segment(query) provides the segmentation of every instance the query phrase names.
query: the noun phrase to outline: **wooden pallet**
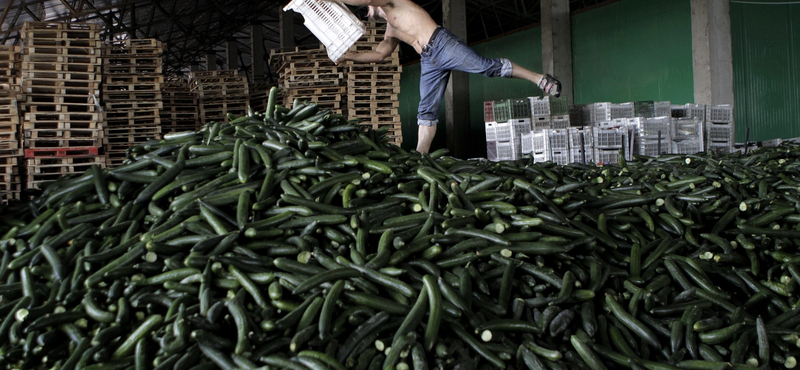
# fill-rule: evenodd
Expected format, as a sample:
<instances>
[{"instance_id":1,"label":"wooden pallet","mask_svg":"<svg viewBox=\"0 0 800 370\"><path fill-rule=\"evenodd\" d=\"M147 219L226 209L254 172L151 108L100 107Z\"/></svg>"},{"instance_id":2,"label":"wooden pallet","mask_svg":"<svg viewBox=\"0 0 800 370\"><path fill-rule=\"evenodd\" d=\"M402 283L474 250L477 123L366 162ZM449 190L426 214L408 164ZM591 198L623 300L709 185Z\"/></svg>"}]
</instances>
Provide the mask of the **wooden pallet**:
<instances>
[{"instance_id":1,"label":"wooden pallet","mask_svg":"<svg viewBox=\"0 0 800 370\"><path fill-rule=\"evenodd\" d=\"M99 89L82 87L70 87L38 86L23 86L22 89L27 96L37 96L35 97L50 96L79 97L86 99L91 94L99 95Z\"/></svg>"},{"instance_id":2,"label":"wooden pallet","mask_svg":"<svg viewBox=\"0 0 800 370\"><path fill-rule=\"evenodd\" d=\"M168 113L173 113L194 114L198 112L199 107L196 103L191 105L165 105L165 107L160 110L161 114Z\"/></svg>"},{"instance_id":3,"label":"wooden pallet","mask_svg":"<svg viewBox=\"0 0 800 370\"><path fill-rule=\"evenodd\" d=\"M160 88L164 87L164 77L161 75L127 75L119 74L117 75L104 75L103 82L107 85L123 85L127 84L132 85L156 85Z\"/></svg>"},{"instance_id":4,"label":"wooden pallet","mask_svg":"<svg viewBox=\"0 0 800 370\"><path fill-rule=\"evenodd\" d=\"M358 87L352 86L347 86L347 95L350 96L356 95L357 96L393 96L398 97L400 88L398 86L391 86L387 87L375 86Z\"/></svg>"},{"instance_id":5,"label":"wooden pallet","mask_svg":"<svg viewBox=\"0 0 800 370\"><path fill-rule=\"evenodd\" d=\"M22 75L23 83L27 80L40 79L51 80L80 81L100 83L100 74L93 72L83 72L61 71L46 71L22 70L21 75Z\"/></svg>"},{"instance_id":6,"label":"wooden pallet","mask_svg":"<svg viewBox=\"0 0 800 370\"><path fill-rule=\"evenodd\" d=\"M13 155L15 156L0 156L0 166L11 167L17 166L17 165L21 163L21 159L22 157L18 155Z\"/></svg>"},{"instance_id":7,"label":"wooden pallet","mask_svg":"<svg viewBox=\"0 0 800 370\"><path fill-rule=\"evenodd\" d=\"M0 131L7 131L16 130L16 127L19 125L20 119L19 115L0 115Z\"/></svg>"},{"instance_id":8,"label":"wooden pallet","mask_svg":"<svg viewBox=\"0 0 800 370\"><path fill-rule=\"evenodd\" d=\"M4 133L0 133L0 150L15 150L19 149L19 141L16 137L16 133L12 132L6 132Z\"/></svg>"},{"instance_id":9,"label":"wooden pallet","mask_svg":"<svg viewBox=\"0 0 800 370\"><path fill-rule=\"evenodd\" d=\"M398 94L360 94L356 95L354 94L348 96L348 103L388 103L390 102L395 103L399 103ZM391 106L398 106L395 104Z\"/></svg>"},{"instance_id":10,"label":"wooden pallet","mask_svg":"<svg viewBox=\"0 0 800 370\"><path fill-rule=\"evenodd\" d=\"M144 127L156 125L160 125L162 121L160 116L155 117L135 118L111 119L107 119L105 123L105 128L115 128L126 127L130 126L131 128L140 127Z\"/></svg>"},{"instance_id":11,"label":"wooden pallet","mask_svg":"<svg viewBox=\"0 0 800 370\"><path fill-rule=\"evenodd\" d=\"M122 74L126 75L137 74L146 74L144 75L161 74L162 72L162 66L107 66L103 69L106 75Z\"/></svg>"},{"instance_id":12,"label":"wooden pallet","mask_svg":"<svg viewBox=\"0 0 800 370\"><path fill-rule=\"evenodd\" d=\"M159 127L151 129L151 132L145 133L126 135L116 135L107 137L106 140L107 145L117 144L123 144L127 143L132 144L137 144L147 142L153 140L161 140L161 131Z\"/></svg>"},{"instance_id":13,"label":"wooden pallet","mask_svg":"<svg viewBox=\"0 0 800 370\"><path fill-rule=\"evenodd\" d=\"M24 149L24 154L25 158L54 157L77 157L98 156L98 147L72 147L70 148L44 148L38 149L28 148Z\"/></svg>"},{"instance_id":14,"label":"wooden pallet","mask_svg":"<svg viewBox=\"0 0 800 370\"><path fill-rule=\"evenodd\" d=\"M103 95L103 99L106 104L116 102L134 101L139 102L144 102L157 101L161 102L162 98L160 91L146 90L148 91L104 91Z\"/></svg>"},{"instance_id":15,"label":"wooden pallet","mask_svg":"<svg viewBox=\"0 0 800 370\"><path fill-rule=\"evenodd\" d=\"M106 109L111 110L140 109L160 109L164 106L161 100L155 101L138 101L116 102L106 102L105 105Z\"/></svg>"},{"instance_id":16,"label":"wooden pallet","mask_svg":"<svg viewBox=\"0 0 800 370\"><path fill-rule=\"evenodd\" d=\"M26 159L26 168L25 183L28 189L39 189L39 186L43 183L57 180L62 177L75 174L81 174L87 171L94 165L101 167L105 167L106 161L104 156L96 156L59 158L34 158Z\"/></svg>"},{"instance_id":17,"label":"wooden pallet","mask_svg":"<svg viewBox=\"0 0 800 370\"><path fill-rule=\"evenodd\" d=\"M393 109L396 111L399 106L399 101L383 100L376 101L366 100L362 100L358 101L348 100L347 105L349 109L357 110L368 109L377 109L382 110ZM352 99L355 97L348 97L348 99Z\"/></svg>"},{"instance_id":18,"label":"wooden pallet","mask_svg":"<svg viewBox=\"0 0 800 370\"><path fill-rule=\"evenodd\" d=\"M119 149L113 150L108 149L105 153L106 159L106 165L109 167L115 167L122 164L128 157L128 153L127 148L123 149Z\"/></svg>"},{"instance_id":19,"label":"wooden pallet","mask_svg":"<svg viewBox=\"0 0 800 370\"><path fill-rule=\"evenodd\" d=\"M158 118L160 114L160 109L140 109L138 110L119 110L109 111L105 112L106 121L107 120L133 119Z\"/></svg>"},{"instance_id":20,"label":"wooden pallet","mask_svg":"<svg viewBox=\"0 0 800 370\"><path fill-rule=\"evenodd\" d=\"M25 48L47 47L64 48L100 48L104 46L102 40L62 37L55 37L50 38L46 37L26 37L25 44ZM60 36L58 35L51 35L54 36Z\"/></svg>"},{"instance_id":21,"label":"wooden pallet","mask_svg":"<svg viewBox=\"0 0 800 370\"><path fill-rule=\"evenodd\" d=\"M220 110L231 109L246 109L248 102L246 101L235 101L237 102L229 101L221 101L217 102L201 102L200 106L199 106L201 114L206 111Z\"/></svg>"},{"instance_id":22,"label":"wooden pallet","mask_svg":"<svg viewBox=\"0 0 800 370\"><path fill-rule=\"evenodd\" d=\"M107 48L104 52L104 54L110 57L121 57L134 55L137 56L152 56L150 57L158 56L163 54L163 48L159 47L140 47L128 48L113 47Z\"/></svg>"},{"instance_id":23,"label":"wooden pallet","mask_svg":"<svg viewBox=\"0 0 800 370\"><path fill-rule=\"evenodd\" d=\"M191 71L189 75L189 81L199 78L207 77L228 76L238 76L238 70L214 70L210 71Z\"/></svg>"},{"instance_id":24,"label":"wooden pallet","mask_svg":"<svg viewBox=\"0 0 800 370\"><path fill-rule=\"evenodd\" d=\"M402 72L402 66L396 65L367 64L353 64L347 66L347 74L376 73L398 73Z\"/></svg>"},{"instance_id":25,"label":"wooden pallet","mask_svg":"<svg viewBox=\"0 0 800 370\"><path fill-rule=\"evenodd\" d=\"M125 92L129 91L133 92L137 92L156 93L163 97L160 87L160 83L137 83L133 84L105 83L103 85L103 91L106 93Z\"/></svg>"},{"instance_id":26,"label":"wooden pallet","mask_svg":"<svg viewBox=\"0 0 800 370\"><path fill-rule=\"evenodd\" d=\"M35 129L44 130L79 129L91 129L98 130L102 129L102 123L97 121L66 121L59 120L55 121L38 121L34 122L26 121L23 122L23 130L33 130Z\"/></svg>"},{"instance_id":27,"label":"wooden pallet","mask_svg":"<svg viewBox=\"0 0 800 370\"><path fill-rule=\"evenodd\" d=\"M162 67L162 61L160 57L131 55L123 57L121 56L108 57L104 58L103 63L104 68L133 67L139 68L140 67L147 68Z\"/></svg>"},{"instance_id":28,"label":"wooden pallet","mask_svg":"<svg viewBox=\"0 0 800 370\"><path fill-rule=\"evenodd\" d=\"M97 129L76 129L73 128L69 129L32 129L24 130L24 139L26 143L29 141L40 141L69 139L82 140L92 140L104 137L103 136L103 130ZM31 146L31 148L35 148L35 146Z\"/></svg>"},{"instance_id":29,"label":"wooden pallet","mask_svg":"<svg viewBox=\"0 0 800 370\"><path fill-rule=\"evenodd\" d=\"M26 149L37 149L60 148L85 147L88 146L102 146L103 142L103 138L99 136L92 138L48 138L24 139L24 145Z\"/></svg>"},{"instance_id":30,"label":"wooden pallet","mask_svg":"<svg viewBox=\"0 0 800 370\"><path fill-rule=\"evenodd\" d=\"M71 105L75 104L80 105L85 105L90 103L86 102L91 99L90 92L88 92L81 94L73 94L69 95L53 93L49 94L33 94L31 93L24 95L25 100L23 102L26 106L41 105Z\"/></svg>"},{"instance_id":31,"label":"wooden pallet","mask_svg":"<svg viewBox=\"0 0 800 370\"><path fill-rule=\"evenodd\" d=\"M23 32L38 30L61 31L65 31L76 32L83 31L87 32L91 31L98 32L100 31L100 25L95 23L71 22L58 22L38 21L36 22L25 22L23 26Z\"/></svg>"},{"instance_id":32,"label":"wooden pallet","mask_svg":"<svg viewBox=\"0 0 800 370\"><path fill-rule=\"evenodd\" d=\"M400 81L401 72L351 72L347 73L347 77L348 81L380 81L384 82L393 81Z\"/></svg>"},{"instance_id":33,"label":"wooden pallet","mask_svg":"<svg viewBox=\"0 0 800 370\"><path fill-rule=\"evenodd\" d=\"M99 81L93 80L78 80L68 79L70 80L58 79L28 78L23 81L22 86L24 94L36 93L33 89L41 87L44 88L77 88L89 91L99 91L100 87Z\"/></svg>"},{"instance_id":34,"label":"wooden pallet","mask_svg":"<svg viewBox=\"0 0 800 370\"><path fill-rule=\"evenodd\" d=\"M162 94L162 99L164 110L170 110L171 107L188 108L195 107L198 105L198 101L196 97L180 98L174 97L168 98L164 98Z\"/></svg>"},{"instance_id":35,"label":"wooden pallet","mask_svg":"<svg viewBox=\"0 0 800 370\"><path fill-rule=\"evenodd\" d=\"M198 113L196 109L195 111L191 112L177 112L161 111L160 116L162 123L162 125L167 123L167 121L184 120L196 120Z\"/></svg>"},{"instance_id":36,"label":"wooden pallet","mask_svg":"<svg viewBox=\"0 0 800 370\"><path fill-rule=\"evenodd\" d=\"M399 114L389 114L385 111L378 111L373 114L373 111L367 110L348 110L348 119L360 119L364 122L381 123L398 123L399 125L400 119Z\"/></svg>"},{"instance_id":37,"label":"wooden pallet","mask_svg":"<svg viewBox=\"0 0 800 370\"><path fill-rule=\"evenodd\" d=\"M82 63L95 64L100 64L99 60L95 62L93 57L99 57L101 53L101 48L81 47L56 47L40 46L38 47L25 47L23 51L22 58L22 62L43 62L55 56L60 56L73 57L79 60L91 60L91 62L84 62Z\"/></svg>"},{"instance_id":38,"label":"wooden pallet","mask_svg":"<svg viewBox=\"0 0 800 370\"><path fill-rule=\"evenodd\" d=\"M97 106L93 104L69 103L46 103L36 102L34 103L27 103L23 104L23 110L30 113L95 113Z\"/></svg>"}]
</instances>

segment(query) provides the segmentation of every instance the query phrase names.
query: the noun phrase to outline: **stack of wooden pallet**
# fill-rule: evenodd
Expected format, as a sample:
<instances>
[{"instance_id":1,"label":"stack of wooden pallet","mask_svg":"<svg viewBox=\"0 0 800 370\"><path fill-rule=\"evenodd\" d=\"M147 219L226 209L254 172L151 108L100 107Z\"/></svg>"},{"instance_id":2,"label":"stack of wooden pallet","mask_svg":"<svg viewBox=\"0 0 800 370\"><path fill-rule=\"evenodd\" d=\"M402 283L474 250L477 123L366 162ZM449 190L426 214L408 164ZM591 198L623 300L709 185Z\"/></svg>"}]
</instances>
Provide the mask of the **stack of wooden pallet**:
<instances>
[{"instance_id":1,"label":"stack of wooden pallet","mask_svg":"<svg viewBox=\"0 0 800 370\"><path fill-rule=\"evenodd\" d=\"M173 79L165 82L162 86L162 98L163 106L161 110L161 123L162 133L186 131L194 131L199 129L198 110L197 96L190 91L188 83L182 79Z\"/></svg>"},{"instance_id":2,"label":"stack of wooden pallet","mask_svg":"<svg viewBox=\"0 0 800 370\"><path fill-rule=\"evenodd\" d=\"M112 44L105 48L103 58L103 101L105 106L106 122L105 152L108 165L118 165L124 161L128 149L142 142L161 138L161 125L160 110L162 106L162 98L161 85L163 81L161 56L162 52L162 43L154 39L134 39Z\"/></svg>"},{"instance_id":3,"label":"stack of wooden pallet","mask_svg":"<svg viewBox=\"0 0 800 370\"><path fill-rule=\"evenodd\" d=\"M374 130L385 128L391 141L398 145L402 144L402 137L401 124L398 110L399 106L400 78L402 67L399 63L398 51L396 49L389 58L377 63L363 63L347 62L346 66L347 92L347 111L349 119L360 119L362 125L369 126ZM382 40L385 29L385 23L381 25L371 21L364 36L349 50L353 52L373 51Z\"/></svg>"},{"instance_id":4,"label":"stack of wooden pallet","mask_svg":"<svg viewBox=\"0 0 800 370\"><path fill-rule=\"evenodd\" d=\"M265 82L256 82L249 85L249 100L250 106L254 112L264 112L266 108L268 97L269 92L272 86L273 85Z\"/></svg>"},{"instance_id":5,"label":"stack of wooden pallet","mask_svg":"<svg viewBox=\"0 0 800 370\"><path fill-rule=\"evenodd\" d=\"M20 47L0 45L0 202L7 204L9 201L20 199L21 183L19 172L19 162L22 154L19 145L20 117L17 102L21 90L19 76Z\"/></svg>"},{"instance_id":6,"label":"stack of wooden pallet","mask_svg":"<svg viewBox=\"0 0 800 370\"><path fill-rule=\"evenodd\" d=\"M335 113L346 114L346 106L343 101L346 93L346 88L343 84L344 68L337 65L330 60L324 46L313 49L302 49L298 47L290 51L280 51L272 50L271 59L279 76L278 85L283 104L288 107L292 106L294 100L298 99L317 102L320 107L330 109Z\"/></svg>"},{"instance_id":7,"label":"stack of wooden pallet","mask_svg":"<svg viewBox=\"0 0 800 370\"><path fill-rule=\"evenodd\" d=\"M213 71L196 71L190 72L189 85L192 92L197 95L200 113L200 120L202 127L211 122L228 122L227 115L232 114L236 116L246 115L249 102L248 83L246 77L238 77L238 70L215 70Z\"/></svg>"},{"instance_id":8,"label":"stack of wooden pallet","mask_svg":"<svg viewBox=\"0 0 800 370\"><path fill-rule=\"evenodd\" d=\"M55 180L66 175L84 172L93 165L104 166L106 161L97 152L102 143L103 129L98 100L101 72L101 50L100 29L99 24L38 22L26 22L22 30L23 50L21 69L24 117L23 124L25 161L25 184L27 189L39 189L39 184Z\"/></svg>"}]
</instances>

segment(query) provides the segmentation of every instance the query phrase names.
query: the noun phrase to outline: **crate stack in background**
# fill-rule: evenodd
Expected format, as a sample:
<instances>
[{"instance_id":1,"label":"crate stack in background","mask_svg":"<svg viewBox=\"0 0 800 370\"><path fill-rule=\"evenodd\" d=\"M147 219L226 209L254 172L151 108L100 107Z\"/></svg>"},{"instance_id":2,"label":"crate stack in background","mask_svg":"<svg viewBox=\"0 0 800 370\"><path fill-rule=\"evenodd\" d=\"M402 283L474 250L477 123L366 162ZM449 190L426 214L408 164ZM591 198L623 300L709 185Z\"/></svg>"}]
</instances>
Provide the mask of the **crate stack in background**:
<instances>
[{"instance_id":1,"label":"crate stack in background","mask_svg":"<svg viewBox=\"0 0 800 370\"><path fill-rule=\"evenodd\" d=\"M325 49L321 45L319 48L305 49L296 48L290 51L272 51L271 56L275 70L279 75L278 84L280 101L285 106L291 108L295 99L317 102L318 106L322 109L329 109L334 113L346 115L346 88L343 84L344 78L344 68L339 66L330 60Z\"/></svg>"},{"instance_id":2,"label":"crate stack in background","mask_svg":"<svg viewBox=\"0 0 800 370\"><path fill-rule=\"evenodd\" d=\"M99 96L101 77L101 51L100 28L98 24L41 22L26 22L21 33L23 44L21 69L22 93L21 105L24 111L23 128L23 144L25 159L24 184L26 189L39 189L39 184L55 180L67 175L83 173L93 165L105 166L104 158L99 154L103 138L103 123L99 103Z\"/></svg>"},{"instance_id":3,"label":"crate stack in background","mask_svg":"<svg viewBox=\"0 0 800 370\"><path fill-rule=\"evenodd\" d=\"M487 147L487 158L492 161L513 160L520 158L523 152L523 141L531 135L531 105L527 99L506 99L494 101L485 102L484 109L485 132ZM529 145L530 140L524 142Z\"/></svg>"},{"instance_id":4,"label":"crate stack in background","mask_svg":"<svg viewBox=\"0 0 800 370\"><path fill-rule=\"evenodd\" d=\"M163 81L161 56L163 52L162 43L154 39L129 39L109 45L105 48L103 56L103 90L102 94L106 120L105 131L105 153L107 164L112 167L123 163L129 148L146 141L161 138L161 125L160 110L163 105L161 88Z\"/></svg>"},{"instance_id":5,"label":"crate stack in background","mask_svg":"<svg viewBox=\"0 0 800 370\"><path fill-rule=\"evenodd\" d=\"M734 143L735 133L733 107L732 105L710 105L706 106L705 121L706 143L706 151L723 154L732 152L734 148Z\"/></svg>"},{"instance_id":6,"label":"crate stack in background","mask_svg":"<svg viewBox=\"0 0 800 370\"><path fill-rule=\"evenodd\" d=\"M361 125L368 126L374 130L383 129L388 131L389 141L399 145L403 142L399 110L400 76L403 68L399 63L399 53L397 48L392 54L381 62L365 63L348 62L345 68L347 83L347 111L349 119L359 119ZM382 40L386 27L385 23L381 24L370 21L364 35L350 48L350 52L360 52L373 51Z\"/></svg>"},{"instance_id":7,"label":"crate stack in background","mask_svg":"<svg viewBox=\"0 0 800 370\"><path fill-rule=\"evenodd\" d=\"M181 78L174 78L163 83L161 87L162 93L162 109L160 110L161 124L161 130L162 134L173 132L190 131L201 129L199 122L197 95L191 92L187 81Z\"/></svg>"},{"instance_id":8,"label":"crate stack in background","mask_svg":"<svg viewBox=\"0 0 800 370\"><path fill-rule=\"evenodd\" d=\"M249 106L253 111L257 113L261 113L265 112L270 89L274 85L261 81L263 82L255 82L251 83L248 87L249 93Z\"/></svg>"},{"instance_id":9,"label":"crate stack in background","mask_svg":"<svg viewBox=\"0 0 800 370\"><path fill-rule=\"evenodd\" d=\"M190 72L189 83L190 89L197 97L198 101L201 127L211 122L228 122L228 114L239 116L246 115L249 102L249 94L247 77L239 76L237 70L216 70L212 71L196 71Z\"/></svg>"}]
</instances>

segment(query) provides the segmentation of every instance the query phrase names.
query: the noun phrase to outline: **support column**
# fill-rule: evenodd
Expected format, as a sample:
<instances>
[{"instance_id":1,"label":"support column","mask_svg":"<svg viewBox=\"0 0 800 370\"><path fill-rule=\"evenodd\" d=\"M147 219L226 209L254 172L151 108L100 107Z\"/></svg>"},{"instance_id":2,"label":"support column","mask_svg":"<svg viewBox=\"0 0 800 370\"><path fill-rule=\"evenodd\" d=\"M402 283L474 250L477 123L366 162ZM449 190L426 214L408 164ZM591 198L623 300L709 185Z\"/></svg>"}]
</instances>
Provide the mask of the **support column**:
<instances>
[{"instance_id":1,"label":"support column","mask_svg":"<svg viewBox=\"0 0 800 370\"><path fill-rule=\"evenodd\" d=\"M469 86L468 73L452 71L445 95L446 131L447 137L447 146L452 156L463 159L469 156L470 138L469 97ZM442 4L443 14L443 26L449 30L455 35L467 42L465 0L444 0Z\"/></svg>"},{"instance_id":2,"label":"support column","mask_svg":"<svg viewBox=\"0 0 800 370\"><path fill-rule=\"evenodd\" d=\"M206 55L206 61L207 69L208 71L212 71L217 69L217 58L215 53L211 52Z\"/></svg>"},{"instance_id":3,"label":"support column","mask_svg":"<svg viewBox=\"0 0 800 370\"><path fill-rule=\"evenodd\" d=\"M294 36L294 11L288 10L286 11L281 11L279 14L280 44L280 50L287 50L291 49L295 47Z\"/></svg>"},{"instance_id":4,"label":"support column","mask_svg":"<svg viewBox=\"0 0 800 370\"><path fill-rule=\"evenodd\" d=\"M542 60L543 72L552 75L562 83L562 91L561 96L568 99L569 104L573 104L573 72L571 46L571 26L569 0L541 0L541 7Z\"/></svg>"},{"instance_id":5,"label":"support column","mask_svg":"<svg viewBox=\"0 0 800 370\"><path fill-rule=\"evenodd\" d=\"M227 70L238 70L238 64L239 66L238 59L239 59L238 52L238 42L234 39L232 39L227 41Z\"/></svg>"},{"instance_id":6,"label":"support column","mask_svg":"<svg viewBox=\"0 0 800 370\"><path fill-rule=\"evenodd\" d=\"M263 26L259 23L255 23L251 25L251 51L252 61L251 61L254 83L260 83L264 81L265 77L264 42L263 44Z\"/></svg>"},{"instance_id":7,"label":"support column","mask_svg":"<svg viewBox=\"0 0 800 370\"><path fill-rule=\"evenodd\" d=\"M691 0L692 44L694 88L694 102L702 104L734 104L733 83L732 52L730 22L730 6L728 0Z\"/></svg>"}]
</instances>

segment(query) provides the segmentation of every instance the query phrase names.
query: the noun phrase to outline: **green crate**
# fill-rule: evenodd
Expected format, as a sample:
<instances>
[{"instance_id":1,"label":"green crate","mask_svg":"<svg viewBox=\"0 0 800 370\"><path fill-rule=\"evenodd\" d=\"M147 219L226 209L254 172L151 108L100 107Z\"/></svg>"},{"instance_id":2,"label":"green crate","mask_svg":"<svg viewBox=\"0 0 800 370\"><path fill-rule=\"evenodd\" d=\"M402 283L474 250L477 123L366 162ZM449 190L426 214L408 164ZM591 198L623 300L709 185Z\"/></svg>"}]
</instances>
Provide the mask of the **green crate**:
<instances>
[{"instance_id":1,"label":"green crate","mask_svg":"<svg viewBox=\"0 0 800 370\"><path fill-rule=\"evenodd\" d=\"M505 122L511 119L527 119L531 118L530 104L528 99L507 99L503 100L495 101L493 105L494 122Z\"/></svg>"},{"instance_id":2,"label":"green crate","mask_svg":"<svg viewBox=\"0 0 800 370\"><path fill-rule=\"evenodd\" d=\"M557 98L552 96L549 97L550 109L550 116L561 116L569 114L569 105L568 101L566 97L561 97Z\"/></svg>"}]
</instances>

